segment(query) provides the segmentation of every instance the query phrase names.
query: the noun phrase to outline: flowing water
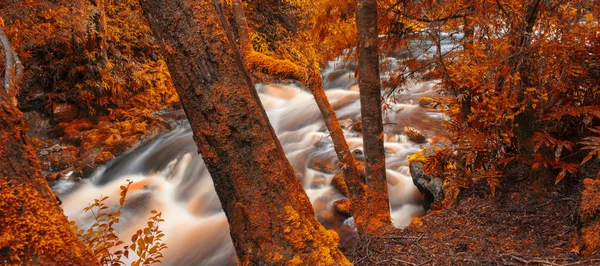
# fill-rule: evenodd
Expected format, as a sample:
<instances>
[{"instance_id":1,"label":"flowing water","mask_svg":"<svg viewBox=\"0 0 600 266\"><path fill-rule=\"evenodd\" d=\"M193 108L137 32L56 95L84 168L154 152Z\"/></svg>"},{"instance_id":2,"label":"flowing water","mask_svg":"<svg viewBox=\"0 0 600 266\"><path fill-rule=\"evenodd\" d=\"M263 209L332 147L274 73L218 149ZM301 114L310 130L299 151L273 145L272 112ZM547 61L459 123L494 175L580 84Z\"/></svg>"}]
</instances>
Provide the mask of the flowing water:
<instances>
[{"instance_id":1,"label":"flowing water","mask_svg":"<svg viewBox=\"0 0 600 266\"><path fill-rule=\"evenodd\" d=\"M109 196L108 205L115 209L118 205L120 186L125 184L126 179L133 181L122 214L121 222L117 229L121 239L127 241L137 229L145 227L151 210L161 210L165 222L160 225L165 234L164 241L169 247L163 251L165 265L231 265L236 263L235 252L229 235L227 220L222 210L210 176L200 156L196 154L196 148L189 125L184 121L179 128L156 138L117 158L96 170L91 178L75 183L65 181L55 184L53 188L60 195L66 215L82 228L88 228L93 222L93 217L82 209L101 196ZM313 98L309 93L295 86L267 85L258 89L264 107L289 160L312 202L318 219L327 227L338 231L343 238L353 234L352 221L337 213L333 208L333 202L345 197L330 185L338 164L332 144ZM412 182L407 164L410 155L422 149L422 145L410 142L402 133L403 126L412 126L420 129L429 136L439 134L442 115L434 110L421 108L417 103L420 98L433 95L433 82L415 83L398 97L399 101L390 105L385 114L387 176L393 222L396 227L404 227L416 216L423 214L418 191ZM332 61L324 74L326 78L327 95L345 129L347 141L352 150L362 150L362 138L360 133L349 130L350 125L360 120L360 107L359 96L350 71L337 73L337 79L332 78L334 66ZM361 152L356 152L358 159Z\"/></svg>"}]
</instances>

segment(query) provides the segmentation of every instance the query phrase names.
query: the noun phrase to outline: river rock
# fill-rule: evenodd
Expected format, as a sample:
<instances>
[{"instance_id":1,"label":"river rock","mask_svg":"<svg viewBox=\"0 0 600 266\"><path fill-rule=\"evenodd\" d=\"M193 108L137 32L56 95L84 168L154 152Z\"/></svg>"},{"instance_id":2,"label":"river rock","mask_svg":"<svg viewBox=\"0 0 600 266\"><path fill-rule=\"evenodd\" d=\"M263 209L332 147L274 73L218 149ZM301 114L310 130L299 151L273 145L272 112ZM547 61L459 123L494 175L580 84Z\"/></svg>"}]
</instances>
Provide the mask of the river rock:
<instances>
[{"instance_id":1,"label":"river rock","mask_svg":"<svg viewBox=\"0 0 600 266\"><path fill-rule=\"evenodd\" d=\"M354 121L352 119L348 118L340 120L339 119L339 123L342 129L347 129L351 127L354 123Z\"/></svg>"},{"instance_id":2,"label":"river rock","mask_svg":"<svg viewBox=\"0 0 600 266\"><path fill-rule=\"evenodd\" d=\"M425 160L436 152L430 147L412 155L409 159L409 167L413 182L423 197L423 206L426 210L430 210L432 202L440 202L443 198L443 179L440 177L430 176L425 174L423 169Z\"/></svg>"},{"instance_id":3,"label":"river rock","mask_svg":"<svg viewBox=\"0 0 600 266\"><path fill-rule=\"evenodd\" d=\"M360 132L358 133L362 132L362 121L357 121L357 122L353 124L350 128L351 131L356 132Z\"/></svg>"},{"instance_id":4,"label":"river rock","mask_svg":"<svg viewBox=\"0 0 600 266\"><path fill-rule=\"evenodd\" d=\"M75 161L78 151L75 147L71 146L65 146L55 145L48 149L49 153L47 156L47 160L50 164L49 171L60 171L72 166Z\"/></svg>"},{"instance_id":5,"label":"river rock","mask_svg":"<svg viewBox=\"0 0 600 266\"><path fill-rule=\"evenodd\" d=\"M354 149L352 152L352 154L355 159L355 160L359 160L364 161L365 159L363 151L359 149Z\"/></svg>"},{"instance_id":6,"label":"river rock","mask_svg":"<svg viewBox=\"0 0 600 266\"><path fill-rule=\"evenodd\" d=\"M78 117L79 113L79 111L78 107L72 104L60 103L55 103L53 106L52 113L53 117L56 122L68 122Z\"/></svg>"},{"instance_id":7,"label":"river rock","mask_svg":"<svg viewBox=\"0 0 600 266\"><path fill-rule=\"evenodd\" d=\"M333 203L334 207L335 210L339 213L347 217L351 217L350 205L350 201L346 199L341 199L343 200L338 200Z\"/></svg>"},{"instance_id":8,"label":"river rock","mask_svg":"<svg viewBox=\"0 0 600 266\"><path fill-rule=\"evenodd\" d=\"M342 194L347 197L349 197L349 192L348 187L343 174L337 174L332 178L331 185L335 188Z\"/></svg>"},{"instance_id":9,"label":"river rock","mask_svg":"<svg viewBox=\"0 0 600 266\"><path fill-rule=\"evenodd\" d=\"M437 102L433 99L429 97L425 97L419 100L419 105L424 108L434 109L440 104Z\"/></svg>"},{"instance_id":10,"label":"river rock","mask_svg":"<svg viewBox=\"0 0 600 266\"><path fill-rule=\"evenodd\" d=\"M418 144L426 143L427 139L423 133L417 129L413 127L409 126L407 126L404 128L404 132L407 136L409 140L414 142Z\"/></svg>"},{"instance_id":11,"label":"river rock","mask_svg":"<svg viewBox=\"0 0 600 266\"><path fill-rule=\"evenodd\" d=\"M308 165L308 168L324 173L332 174L336 172L338 170L336 164L330 160L326 158L318 157L316 157L310 161Z\"/></svg>"}]
</instances>

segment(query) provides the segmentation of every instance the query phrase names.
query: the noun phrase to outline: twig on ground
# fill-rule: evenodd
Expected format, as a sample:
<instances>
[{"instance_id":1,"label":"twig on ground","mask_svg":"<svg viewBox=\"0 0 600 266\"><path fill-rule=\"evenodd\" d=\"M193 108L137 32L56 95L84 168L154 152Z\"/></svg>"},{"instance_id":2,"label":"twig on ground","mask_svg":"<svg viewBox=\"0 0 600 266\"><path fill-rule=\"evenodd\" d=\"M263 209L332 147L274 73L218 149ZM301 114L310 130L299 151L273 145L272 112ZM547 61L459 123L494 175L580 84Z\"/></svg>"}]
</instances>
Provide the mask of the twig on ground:
<instances>
[{"instance_id":1,"label":"twig on ground","mask_svg":"<svg viewBox=\"0 0 600 266\"><path fill-rule=\"evenodd\" d=\"M394 258L391 259L393 260L407 265L418 266L414 263L410 262Z\"/></svg>"}]
</instances>

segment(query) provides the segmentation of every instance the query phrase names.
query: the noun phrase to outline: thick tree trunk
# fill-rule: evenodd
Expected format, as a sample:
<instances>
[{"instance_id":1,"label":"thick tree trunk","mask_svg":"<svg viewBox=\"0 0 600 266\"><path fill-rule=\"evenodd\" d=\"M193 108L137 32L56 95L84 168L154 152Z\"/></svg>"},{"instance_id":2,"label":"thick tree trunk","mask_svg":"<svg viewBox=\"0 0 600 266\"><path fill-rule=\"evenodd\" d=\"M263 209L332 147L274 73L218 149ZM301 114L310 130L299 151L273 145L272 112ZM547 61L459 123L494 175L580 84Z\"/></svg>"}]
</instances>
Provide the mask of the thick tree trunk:
<instances>
[{"instance_id":1,"label":"thick tree trunk","mask_svg":"<svg viewBox=\"0 0 600 266\"><path fill-rule=\"evenodd\" d=\"M356 162L350 151L343 132L333 109L328 100L323 87L323 82L317 66L313 64L308 69L299 66L288 60L277 60L266 55L253 51L252 47L248 44L244 45L250 41L243 39L248 37L248 31L242 4L240 0L233 0L234 14L238 28L241 44L246 55L248 65L265 73L282 78L286 78L304 81L311 92L320 111L327 129L329 130L337 157L341 165L345 180L348 186L351 200L351 210L358 231L361 236L369 235L372 231L367 228L373 224L369 224L372 212L367 204L367 196L365 182L363 177L364 169L358 169Z\"/></svg>"},{"instance_id":2,"label":"thick tree trunk","mask_svg":"<svg viewBox=\"0 0 600 266\"><path fill-rule=\"evenodd\" d=\"M21 112L14 106L13 101L4 90L0 90L0 240L0 265L98 265L96 259L71 230L69 222L64 215L56 196L50 189L47 183L41 176L34 152L26 142L26 126L21 119Z\"/></svg>"},{"instance_id":3,"label":"thick tree trunk","mask_svg":"<svg viewBox=\"0 0 600 266\"><path fill-rule=\"evenodd\" d=\"M365 160L367 194L366 207L370 213L364 216L367 220L362 222L367 225L365 233L370 235L383 233L388 229L392 228L391 224L390 211L387 188L384 143L384 137L382 121L380 80L379 73L378 31L377 18L377 0L357 0L357 8L356 21L358 36L358 81L360 93L363 141Z\"/></svg>"},{"instance_id":4,"label":"thick tree trunk","mask_svg":"<svg viewBox=\"0 0 600 266\"><path fill-rule=\"evenodd\" d=\"M330 264L349 264L338 248L338 237L335 232L326 230L317 222L310 202L294 173L257 98L256 92L248 87L241 72L235 66L235 61L213 5L208 1L174 0L139 0L153 31L162 47L170 72L194 133L194 139L212 177L223 208L229 221L232 239L242 265L284 264L305 265Z\"/></svg>"},{"instance_id":5,"label":"thick tree trunk","mask_svg":"<svg viewBox=\"0 0 600 266\"><path fill-rule=\"evenodd\" d=\"M7 70L8 84L10 90L0 89L0 264L5 265L97 265L98 263L91 253L71 230L69 222L64 215L57 198L40 174L37 159L32 149L27 143L26 131L27 127L22 120L22 113L16 108L16 100L9 94L15 94L19 73L18 59L0 26L0 39L2 39L5 54L12 57L10 62L17 65L17 71Z\"/></svg>"}]
</instances>

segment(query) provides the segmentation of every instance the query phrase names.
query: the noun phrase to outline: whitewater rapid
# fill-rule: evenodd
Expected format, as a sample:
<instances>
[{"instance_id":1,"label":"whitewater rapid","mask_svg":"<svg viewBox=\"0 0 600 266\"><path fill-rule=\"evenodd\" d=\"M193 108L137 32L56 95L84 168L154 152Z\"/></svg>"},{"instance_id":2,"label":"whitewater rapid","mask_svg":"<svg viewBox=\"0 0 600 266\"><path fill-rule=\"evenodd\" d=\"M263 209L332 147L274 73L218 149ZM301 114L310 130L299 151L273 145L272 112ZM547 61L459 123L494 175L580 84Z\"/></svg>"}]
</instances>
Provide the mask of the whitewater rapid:
<instances>
[{"instance_id":1,"label":"whitewater rapid","mask_svg":"<svg viewBox=\"0 0 600 266\"><path fill-rule=\"evenodd\" d=\"M77 182L61 181L52 187L60 196L65 214L81 228L88 228L93 222L93 217L88 213L83 212L83 208L101 196L109 196L107 203L113 209L117 209L120 189L127 179L133 181L122 214L121 222L117 228L120 238L127 241L136 230L145 226L151 210L162 211L165 222L160 225L165 234L164 241L168 247L164 252L163 265L236 265L235 252L229 235L228 224L215 191L209 174L200 155L196 155L196 147L188 124L183 125L136 148L97 169L90 178ZM265 85L258 88L260 97L288 159L310 198L318 218L326 227L338 231L342 237L348 237L354 231L351 220L336 212L333 207L333 202L346 198L330 184L335 173L325 169L336 171L338 163L330 138L311 94L294 85ZM421 107L417 104L420 98L434 95L434 82L422 82L411 85L399 96L396 103L391 103L384 113L387 174L392 218L395 226L401 228L409 224L413 217L423 214L418 191L412 182L408 168L408 157L424 148L423 144L411 143L402 132L403 126L412 126L420 129L430 136L436 134L441 124L441 114ZM345 133L350 149L362 150L362 135L347 128L360 120L360 109L359 94L350 74L344 74L326 84L328 97L340 121L346 126Z\"/></svg>"}]
</instances>

